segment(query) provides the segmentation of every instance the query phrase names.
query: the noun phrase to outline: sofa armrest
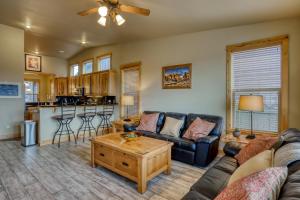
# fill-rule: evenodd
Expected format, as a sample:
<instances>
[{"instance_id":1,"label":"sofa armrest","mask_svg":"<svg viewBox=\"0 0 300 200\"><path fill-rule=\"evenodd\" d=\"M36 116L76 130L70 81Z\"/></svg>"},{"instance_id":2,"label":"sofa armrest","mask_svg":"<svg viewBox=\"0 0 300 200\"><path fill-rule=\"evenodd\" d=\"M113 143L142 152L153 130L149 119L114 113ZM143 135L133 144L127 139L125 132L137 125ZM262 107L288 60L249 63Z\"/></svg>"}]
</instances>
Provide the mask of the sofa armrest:
<instances>
[{"instance_id":1,"label":"sofa armrest","mask_svg":"<svg viewBox=\"0 0 300 200\"><path fill-rule=\"evenodd\" d=\"M208 143L209 144L213 142L219 138L220 137L214 136L204 136L206 137L202 137L197 140L196 143Z\"/></svg>"},{"instance_id":2,"label":"sofa armrest","mask_svg":"<svg viewBox=\"0 0 300 200\"><path fill-rule=\"evenodd\" d=\"M125 132L130 132L135 131L137 126L139 125L136 124L125 124L123 125L124 131Z\"/></svg>"},{"instance_id":3,"label":"sofa armrest","mask_svg":"<svg viewBox=\"0 0 300 200\"><path fill-rule=\"evenodd\" d=\"M205 167L213 160L214 160L218 153L219 143L219 137L217 136L204 136L206 137L199 138L196 142L196 147L195 164L201 166L201 167Z\"/></svg>"},{"instance_id":4,"label":"sofa armrest","mask_svg":"<svg viewBox=\"0 0 300 200\"><path fill-rule=\"evenodd\" d=\"M233 157L238 154L242 147L240 146L242 145L236 142L229 142L227 143L226 143L223 149L223 153L224 151L225 155L232 157Z\"/></svg>"}]
</instances>

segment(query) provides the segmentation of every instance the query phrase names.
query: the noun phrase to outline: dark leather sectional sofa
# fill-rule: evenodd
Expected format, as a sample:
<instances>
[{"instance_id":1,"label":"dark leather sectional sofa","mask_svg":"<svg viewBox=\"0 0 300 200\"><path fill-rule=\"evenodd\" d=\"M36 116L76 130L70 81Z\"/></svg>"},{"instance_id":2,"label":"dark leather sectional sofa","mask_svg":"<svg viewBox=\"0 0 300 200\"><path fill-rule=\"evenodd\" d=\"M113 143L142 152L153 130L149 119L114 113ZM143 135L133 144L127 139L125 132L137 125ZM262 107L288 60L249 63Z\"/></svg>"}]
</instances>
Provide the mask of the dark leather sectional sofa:
<instances>
[{"instance_id":1,"label":"dark leather sectional sofa","mask_svg":"<svg viewBox=\"0 0 300 200\"><path fill-rule=\"evenodd\" d=\"M172 159L177 160L182 162L199 166L204 167L206 166L217 156L218 152L219 140L222 133L223 125L223 121L222 117L209 115L199 114L187 114L168 112L149 111L145 111L144 114L159 113L159 117L156 128L156 132L139 131L145 136L146 136L158 139L170 141L174 143L172 150ZM208 136L201 138L197 141L193 141L182 138L185 131L189 126L197 117L201 118L201 119L216 123L215 127ZM170 136L168 135L160 134L161 129L162 130L166 117L170 117L178 119L184 120L184 124L180 131L180 138ZM135 131L136 125L125 125L124 130L128 132L131 131Z\"/></svg>"},{"instance_id":2,"label":"dark leather sectional sofa","mask_svg":"<svg viewBox=\"0 0 300 200\"><path fill-rule=\"evenodd\" d=\"M237 160L233 157L240 151L240 146L236 143L227 143L224 148L225 157L223 157L202 176L190 189L190 191L183 198L183 200L211 200L215 198L226 186L229 179L233 173L238 167ZM285 183L281 189L279 200L293 200L300 199L300 161L295 161L288 166L288 177ZM288 143L295 142L300 142L300 130L290 129L285 134L282 138L282 142L277 143L277 148Z\"/></svg>"}]
</instances>

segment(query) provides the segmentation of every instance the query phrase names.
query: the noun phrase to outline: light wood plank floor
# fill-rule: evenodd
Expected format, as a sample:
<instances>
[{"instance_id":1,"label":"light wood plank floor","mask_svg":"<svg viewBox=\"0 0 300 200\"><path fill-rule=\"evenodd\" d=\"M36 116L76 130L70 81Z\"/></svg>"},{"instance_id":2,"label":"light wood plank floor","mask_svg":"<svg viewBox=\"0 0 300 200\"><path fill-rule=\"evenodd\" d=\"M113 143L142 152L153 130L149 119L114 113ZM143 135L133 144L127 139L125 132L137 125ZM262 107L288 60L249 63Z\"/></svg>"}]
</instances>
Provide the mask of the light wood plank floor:
<instances>
[{"instance_id":1,"label":"light wood plank floor","mask_svg":"<svg viewBox=\"0 0 300 200\"><path fill-rule=\"evenodd\" d=\"M90 167L90 146L89 142L84 143L80 142L77 146L72 143L63 143L59 149L56 145L50 145L42 147L37 146L25 148L21 146L19 141L0 141L0 200L4 199L19 200L51 200L55 199L60 200L71 200L75 199L84 200L92 200L101 199L105 200L122 199L127 200L136 199L140 200L147 199L154 200L179 199L187 193L190 187L206 170L175 161L172 162L172 175L166 175L162 174L152 180L148 185L148 190L142 195L136 191L136 184L125 178L111 172L101 167L93 168Z\"/></svg>"}]
</instances>

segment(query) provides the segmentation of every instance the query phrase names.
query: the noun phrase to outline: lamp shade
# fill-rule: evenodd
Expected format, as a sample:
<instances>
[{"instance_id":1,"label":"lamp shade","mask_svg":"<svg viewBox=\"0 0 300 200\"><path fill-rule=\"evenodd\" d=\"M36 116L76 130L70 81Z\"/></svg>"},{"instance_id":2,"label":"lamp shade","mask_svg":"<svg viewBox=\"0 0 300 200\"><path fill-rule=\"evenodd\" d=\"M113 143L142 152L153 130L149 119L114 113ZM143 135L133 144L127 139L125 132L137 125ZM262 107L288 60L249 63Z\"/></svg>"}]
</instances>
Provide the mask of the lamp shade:
<instances>
[{"instance_id":1,"label":"lamp shade","mask_svg":"<svg viewBox=\"0 0 300 200\"><path fill-rule=\"evenodd\" d=\"M239 110L247 111L258 112L262 112L264 111L264 107L263 96L257 95L242 95L240 96L239 105Z\"/></svg>"},{"instance_id":2,"label":"lamp shade","mask_svg":"<svg viewBox=\"0 0 300 200\"><path fill-rule=\"evenodd\" d=\"M134 97L132 96L122 96L122 104L126 106L130 106L134 105Z\"/></svg>"}]
</instances>

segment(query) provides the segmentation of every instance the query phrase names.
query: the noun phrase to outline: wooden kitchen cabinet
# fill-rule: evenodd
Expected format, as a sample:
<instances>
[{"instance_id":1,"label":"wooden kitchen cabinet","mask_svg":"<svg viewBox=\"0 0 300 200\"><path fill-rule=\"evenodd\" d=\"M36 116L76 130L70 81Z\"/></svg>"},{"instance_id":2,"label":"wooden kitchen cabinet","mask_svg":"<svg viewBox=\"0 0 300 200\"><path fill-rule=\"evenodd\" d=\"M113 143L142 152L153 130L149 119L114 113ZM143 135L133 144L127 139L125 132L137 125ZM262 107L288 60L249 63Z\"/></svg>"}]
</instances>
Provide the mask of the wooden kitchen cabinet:
<instances>
[{"instance_id":1,"label":"wooden kitchen cabinet","mask_svg":"<svg viewBox=\"0 0 300 200\"><path fill-rule=\"evenodd\" d=\"M84 74L86 75L82 75L82 80L83 86L85 89L85 95L90 96L92 92L91 91L91 74Z\"/></svg>"},{"instance_id":2,"label":"wooden kitchen cabinet","mask_svg":"<svg viewBox=\"0 0 300 200\"><path fill-rule=\"evenodd\" d=\"M68 95L68 78L62 77L60 78L55 78L55 95L58 96L64 96Z\"/></svg>"},{"instance_id":3,"label":"wooden kitchen cabinet","mask_svg":"<svg viewBox=\"0 0 300 200\"><path fill-rule=\"evenodd\" d=\"M114 72L110 70L110 71L92 73L91 78L91 95L96 96L103 96L110 95L114 96L116 95L116 91L115 74Z\"/></svg>"}]
</instances>

